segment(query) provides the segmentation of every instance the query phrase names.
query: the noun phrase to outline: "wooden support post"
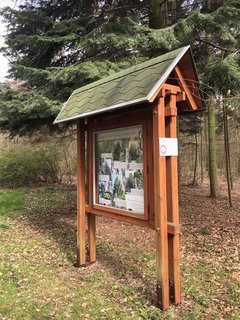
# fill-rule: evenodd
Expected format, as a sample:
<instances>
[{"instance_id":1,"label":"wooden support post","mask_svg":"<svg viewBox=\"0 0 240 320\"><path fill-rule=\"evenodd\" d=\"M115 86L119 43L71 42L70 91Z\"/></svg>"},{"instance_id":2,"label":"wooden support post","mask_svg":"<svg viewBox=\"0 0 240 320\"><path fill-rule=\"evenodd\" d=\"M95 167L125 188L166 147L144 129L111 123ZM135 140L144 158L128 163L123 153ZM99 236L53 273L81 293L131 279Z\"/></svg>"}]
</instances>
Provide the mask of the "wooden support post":
<instances>
[{"instance_id":1,"label":"wooden support post","mask_svg":"<svg viewBox=\"0 0 240 320\"><path fill-rule=\"evenodd\" d=\"M89 250L89 255L90 263L94 263L96 260L96 218L94 214L89 213L88 216L88 232Z\"/></svg>"},{"instance_id":2,"label":"wooden support post","mask_svg":"<svg viewBox=\"0 0 240 320\"><path fill-rule=\"evenodd\" d=\"M178 167L177 156L172 156L166 158L167 184L167 204L168 222L179 226L178 192ZM179 232L174 234L169 234L168 239L169 270L170 290L170 297L172 302L176 304L180 302L181 297L180 293L180 267L179 244ZM166 137L173 138L177 137L177 116L172 116L166 119ZM170 108L175 110L176 106L176 100L177 98L175 94L172 94L170 98Z\"/></svg>"},{"instance_id":3,"label":"wooden support post","mask_svg":"<svg viewBox=\"0 0 240 320\"><path fill-rule=\"evenodd\" d=\"M93 137L90 131L88 129L87 134L87 148L88 170L88 203L90 211L91 212L93 208L92 209L93 201L93 184L94 186L93 177L93 140L92 142ZM89 255L90 263L92 263L96 261L96 217L93 213L88 213L88 235L89 251Z\"/></svg>"},{"instance_id":4,"label":"wooden support post","mask_svg":"<svg viewBox=\"0 0 240 320\"><path fill-rule=\"evenodd\" d=\"M165 137L165 112L164 114L165 103L164 90L162 90L162 97L160 97L156 106L153 111L153 129L154 163L154 198L155 216L156 238L157 285L157 302L163 310L167 309L169 306L169 283L168 260L168 239L167 216L166 182L166 157L160 157L159 144L159 137Z\"/></svg>"},{"instance_id":5,"label":"wooden support post","mask_svg":"<svg viewBox=\"0 0 240 320\"><path fill-rule=\"evenodd\" d=\"M79 267L86 265L86 224L85 201L85 125L84 120L79 120L77 123L77 264Z\"/></svg>"}]
</instances>

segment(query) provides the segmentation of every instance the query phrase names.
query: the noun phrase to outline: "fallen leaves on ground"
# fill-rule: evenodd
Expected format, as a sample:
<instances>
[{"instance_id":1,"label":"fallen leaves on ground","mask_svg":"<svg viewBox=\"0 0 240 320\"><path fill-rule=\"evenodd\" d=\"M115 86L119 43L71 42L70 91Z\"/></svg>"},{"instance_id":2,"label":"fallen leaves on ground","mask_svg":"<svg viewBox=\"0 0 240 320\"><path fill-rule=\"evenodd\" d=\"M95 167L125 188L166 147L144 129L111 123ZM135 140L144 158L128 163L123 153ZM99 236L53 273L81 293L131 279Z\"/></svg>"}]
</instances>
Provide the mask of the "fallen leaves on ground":
<instances>
[{"instance_id":1,"label":"fallen leaves on ground","mask_svg":"<svg viewBox=\"0 0 240 320\"><path fill-rule=\"evenodd\" d=\"M17 219L8 221L8 228L0 228L0 319L170 319L237 319L239 315L239 240L240 184L236 183L233 197L234 207L230 208L225 197L213 200L208 197L208 185L193 187L181 187L180 207L181 239L182 303L163 313L156 307L155 280L155 246L154 231L147 229L100 217L97 220L97 262L84 268L76 268L76 200L75 191L68 188L42 188L29 190L26 200L24 212Z\"/></svg>"}]
</instances>

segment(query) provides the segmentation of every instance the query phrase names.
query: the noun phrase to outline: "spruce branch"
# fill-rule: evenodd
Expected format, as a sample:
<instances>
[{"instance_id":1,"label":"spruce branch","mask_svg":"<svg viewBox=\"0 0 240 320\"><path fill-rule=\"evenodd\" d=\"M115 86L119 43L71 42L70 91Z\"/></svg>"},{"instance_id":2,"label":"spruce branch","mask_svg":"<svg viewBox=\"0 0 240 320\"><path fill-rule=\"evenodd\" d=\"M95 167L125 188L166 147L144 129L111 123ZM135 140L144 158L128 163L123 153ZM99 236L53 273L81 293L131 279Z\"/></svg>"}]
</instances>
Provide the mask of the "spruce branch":
<instances>
[{"instance_id":1,"label":"spruce branch","mask_svg":"<svg viewBox=\"0 0 240 320\"><path fill-rule=\"evenodd\" d=\"M228 52L236 53L236 50L231 49L229 48L225 48L212 42L206 40L204 39L198 38L195 40L206 44L211 46L215 48L223 51ZM238 53L238 50L237 51Z\"/></svg>"}]
</instances>

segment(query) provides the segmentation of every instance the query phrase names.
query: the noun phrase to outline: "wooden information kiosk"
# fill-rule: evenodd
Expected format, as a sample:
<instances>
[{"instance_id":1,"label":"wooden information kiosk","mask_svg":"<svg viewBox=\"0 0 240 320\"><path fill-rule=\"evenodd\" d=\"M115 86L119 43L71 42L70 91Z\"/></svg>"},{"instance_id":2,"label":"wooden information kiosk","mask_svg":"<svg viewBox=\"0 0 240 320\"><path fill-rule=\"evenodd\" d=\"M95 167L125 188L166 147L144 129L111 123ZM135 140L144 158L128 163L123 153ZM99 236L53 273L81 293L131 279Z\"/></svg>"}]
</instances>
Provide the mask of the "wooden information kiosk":
<instances>
[{"instance_id":1,"label":"wooden information kiosk","mask_svg":"<svg viewBox=\"0 0 240 320\"><path fill-rule=\"evenodd\" d=\"M157 294L157 302L163 310L169 307L170 302L177 304L181 300L180 281L179 238L178 185L177 160L177 116L182 113L194 111L203 107L192 55L189 47L184 47L145 62L75 90L56 119L55 123L73 120L77 121L77 185L78 189L77 236L78 266L86 265L86 222L88 226L88 238L91 264L96 260L96 215L102 216L154 229L156 234Z\"/></svg>"}]
</instances>

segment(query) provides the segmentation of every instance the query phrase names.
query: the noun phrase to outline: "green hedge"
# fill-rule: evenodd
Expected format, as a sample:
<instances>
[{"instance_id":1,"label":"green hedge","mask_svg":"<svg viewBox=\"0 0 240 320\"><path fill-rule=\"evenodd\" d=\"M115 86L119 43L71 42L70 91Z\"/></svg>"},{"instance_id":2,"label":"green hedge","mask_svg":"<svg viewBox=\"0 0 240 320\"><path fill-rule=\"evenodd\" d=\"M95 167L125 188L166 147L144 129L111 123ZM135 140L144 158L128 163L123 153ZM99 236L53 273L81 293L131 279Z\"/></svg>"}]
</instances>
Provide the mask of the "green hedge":
<instances>
[{"instance_id":1,"label":"green hedge","mask_svg":"<svg viewBox=\"0 0 240 320\"><path fill-rule=\"evenodd\" d=\"M6 151L1 151L0 156L0 185L5 186L20 186L36 184L40 182L44 182L53 183L59 182L60 178L60 156L58 150L54 147L31 147L28 146L24 147L19 147Z\"/></svg>"}]
</instances>

